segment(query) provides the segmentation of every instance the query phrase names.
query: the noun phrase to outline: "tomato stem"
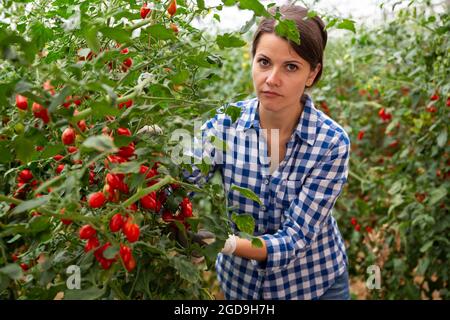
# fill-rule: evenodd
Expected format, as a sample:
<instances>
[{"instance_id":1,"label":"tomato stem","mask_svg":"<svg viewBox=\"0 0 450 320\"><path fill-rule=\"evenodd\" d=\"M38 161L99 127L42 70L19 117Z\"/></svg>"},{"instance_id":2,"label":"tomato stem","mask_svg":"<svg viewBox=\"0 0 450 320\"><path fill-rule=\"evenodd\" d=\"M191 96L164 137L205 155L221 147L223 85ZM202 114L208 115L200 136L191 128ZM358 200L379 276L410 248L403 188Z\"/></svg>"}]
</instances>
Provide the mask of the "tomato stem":
<instances>
[{"instance_id":1,"label":"tomato stem","mask_svg":"<svg viewBox=\"0 0 450 320\"><path fill-rule=\"evenodd\" d=\"M137 192L123 203L123 207L127 207L134 203L143 197L151 192L159 190L162 186L172 183L173 183L177 180L174 179L170 176L166 176L161 180L157 183L149 187L142 189Z\"/></svg>"}]
</instances>

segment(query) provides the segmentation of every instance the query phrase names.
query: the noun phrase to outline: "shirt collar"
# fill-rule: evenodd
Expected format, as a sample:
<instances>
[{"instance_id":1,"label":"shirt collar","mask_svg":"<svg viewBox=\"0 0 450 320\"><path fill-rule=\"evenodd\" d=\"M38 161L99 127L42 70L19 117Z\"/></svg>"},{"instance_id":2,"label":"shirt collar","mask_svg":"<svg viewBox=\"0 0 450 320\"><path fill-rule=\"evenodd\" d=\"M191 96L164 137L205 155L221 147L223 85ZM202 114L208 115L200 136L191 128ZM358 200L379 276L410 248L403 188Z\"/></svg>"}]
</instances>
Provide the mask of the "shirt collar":
<instances>
[{"instance_id":1,"label":"shirt collar","mask_svg":"<svg viewBox=\"0 0 450 320\"><path fill-rule=\"evenodd\" d=\"M311 97L307 96L305 103L304 108L295 131L296 136L307 143L308 145L313 146L315 142L316 138L317 124L318 118L317 109L315 108ZM253 126L256 129L260 129L259 116L257 110L259 102L257 98L250 99L243 107L245 108L242 113L238 120L237 124L236 129L245 131Z\"/></svg>"}]
</instances>

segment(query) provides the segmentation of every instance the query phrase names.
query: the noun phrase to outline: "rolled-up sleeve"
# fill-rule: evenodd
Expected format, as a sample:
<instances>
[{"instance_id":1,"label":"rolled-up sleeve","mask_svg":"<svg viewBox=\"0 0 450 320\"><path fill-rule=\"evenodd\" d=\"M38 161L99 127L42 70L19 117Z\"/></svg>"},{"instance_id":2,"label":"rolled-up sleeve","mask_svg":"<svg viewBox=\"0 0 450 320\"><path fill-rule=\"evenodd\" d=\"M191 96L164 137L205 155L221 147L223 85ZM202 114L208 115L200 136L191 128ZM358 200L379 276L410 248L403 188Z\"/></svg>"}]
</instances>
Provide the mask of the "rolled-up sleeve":
<instances>
[{"instance_id":1,"label":"rolled-up sleeve","mask_svg":"<svg viewBox=\"0 0 450 320\"><path fill-rule=\"evenodd\" d=\"M314 168L306 179L298 196L284 212L285 220L281 228L274 234L266 234L261 237L265 242L267 249L267 260L262 263L255 263L258 267L266 269L281 269L289 265L292 259L300 256L305 253L320 232L321 229L331 213L334 205L344 186L347 181L348 174L350 142L345 134L340 136L338 141L334 145L327 154L325 154Z\"/></svg>"}]
</instances>

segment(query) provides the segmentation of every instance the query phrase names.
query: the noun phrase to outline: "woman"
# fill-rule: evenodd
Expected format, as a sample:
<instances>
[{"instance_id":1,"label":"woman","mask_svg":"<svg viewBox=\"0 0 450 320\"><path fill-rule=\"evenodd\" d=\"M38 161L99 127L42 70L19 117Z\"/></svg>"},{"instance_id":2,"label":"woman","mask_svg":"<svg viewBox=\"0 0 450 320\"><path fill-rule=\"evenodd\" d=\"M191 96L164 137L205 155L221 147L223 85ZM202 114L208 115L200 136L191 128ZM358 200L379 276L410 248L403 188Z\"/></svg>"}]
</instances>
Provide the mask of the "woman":
<instances>
[{"instance_id":1,"label":"woman","mask_svg":"<svg viewBox=\"0 0 450 320\"><path fill-rule=\"evenodd\" d=\"M242 110L239 118L234 122L225 113L219 113L202 127L204 137L217 136L227 143L227 150L220 151L211 143L204 143L203 155L211 161L212 167L209 178L216 169L221 171L230 206L234 207L237 213L253 215L256 223L255 234L262 240L263 248L252 247L251 241L232 235L227 241L216 262L216 270L221 287L227 299L349 299L347 260L344 244L336 222L332 215L332 209L347 179L350 142L347 134L337 123L315 108L312 99L304 93L305 88L310 88L319 80L323 67L323 52L328 38L322 20L317 17L302 20L307 14L307 9L297 6L281 6L280 11L283 17L295 21L302 41L299 45L278 36L274 31L275 21L267 18L262 20L254 36L252 51L252 75L257 98L235 103ZM262 204L250 200L231 188L232 184L251 189L258 196ZM190 182L199 183L202 176L197 168L189 178Z\"/></svg>"}]
</instances>

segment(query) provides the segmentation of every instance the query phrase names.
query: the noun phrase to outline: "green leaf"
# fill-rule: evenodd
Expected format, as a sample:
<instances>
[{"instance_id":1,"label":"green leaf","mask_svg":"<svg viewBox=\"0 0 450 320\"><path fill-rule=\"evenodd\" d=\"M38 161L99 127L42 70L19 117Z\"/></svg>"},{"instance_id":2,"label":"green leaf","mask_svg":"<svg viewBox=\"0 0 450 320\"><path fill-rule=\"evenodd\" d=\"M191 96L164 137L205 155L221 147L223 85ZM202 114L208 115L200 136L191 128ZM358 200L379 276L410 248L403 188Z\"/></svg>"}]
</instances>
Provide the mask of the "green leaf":
<instances>
[{"instance_id":1,"label":"green leaf","mask_svg":"<svg viewBox=\"0 0 450 320\"><path fill-rule=\"evenodd\" d=\"M343 21L336 25L338 29L343 29L353 31L351 32L356 33L355 26L355 22L351 20L347 19L343 19Z\"/></svg>"},{"instance_id":2,"label":"green leaf","mask_svg":"<svg viewBox=\"0 0 450 320\"><path fill-rule=\"evenodd\" d=\"M41 206L45 204L49 201L49 195L45 195L31 200L25 201L21 203L16 207L14 209L11 214L16 214L30 210Z\"/></svg>"},{"instance_id":3,"label":"green leaf","mask_svg":"<svg viewBox=\"0 0 450 320\"><path fill-rule=\"evenodd\" d=\"M89 47L94 53L98 53L100 50L100 43L97 36L97 29L94 27L89 27L91 28L87 28L84 34L86 40Z\"/></svg>"},{"instance_id":4,"label":"green leaf","mask_svg":"<svg viewBox=\"0 0 450 320\"><path fill-rule=\"evenodd\" d=\"M100 31L104 36L121 44L127 43L130 41L131 33L131 32L122 28L116 27L115 28L105 27L106 28L101 28Z\"/></svg>"},{"instance_id":5,"label":"green leaf","mask_svg":"<svg viewBox=\"0 0 450 320\"><path fill-rule=\"evenodd\" d=\"M222 0L222 3L226 6L233 6L239 1L237 0Z\"/></svg>"},{"instance_id":6,"label":"green leaf","mask_svg":"<svg viewBox=\"0 0 450 320\"><path fill-rule=\"evenodd\" d=\"M35 234L41 232L50 228L50 222L49 224L50 219L49 217L43 216L35 216L37 217L33 217L28 226L28 227L32 234L33 233Z\"/></svg>"},{"instance_id":7,"label":"green leaf","mask_svg":"<svg viewBox=\"0 0 450 320\"><path fill-rule=\"evenodd\" d=\"M189 77L189 72L186 70L181 70L181 71L177 73L171 77L171 81L175 84L181 84L185 82Z\"/></svg>"},{"instance_id":8,"label":"green leaf","mask_svg":"<svg viewBox=\"0 0 450 320\"><path fill-rule=\"evenodd\" d=\"M243 188L235 185L234 184L231 186L231 190L233 190L237 191L243 195L245 197L256 202L261 205L262 205L262 203L258 196L251 190L247 188Z\"/></svg>"},{"instance_id":9,"label":"green leaf","mask_svg":"<svg viewBox=\"0 0 450 320\"><path fill-rule=\"evenodd\" d=\"M129 162L126 162L118 164L118 165L111 170L112 173L122 173L126 174L133 173L138 173L140 170L140 163L133 161Z\"/></svg>"},{"instance_id":10,"label":"green leaf","mask_svg":"<svg viewBox=\"0 0 450 320\"><path fill-rule=\"evenodd\" d=\"M403 190L403 182L400 180L398 180L392 185L388 192L391 195L395 195L399 193Z\"/></svg>"},{"instance_id":11,"label":"green leaf","mask_svg":"<svg viewBox=\"0 0 450 320\"><path fill-rule=\"evenodd\" d=\"M292 41L297 44L300 44L301 40L301 36L299 33L295 22L291 20L286 19L284 20L278 20L276 25L275 28L275 32L280 36L288 39Z\"/></svg>"},{"instance_id":12,"label":"green leaf","mask_svg":"<svg viewBox=\"0 0 450 320\"><path fill-rule=\"evenodd\" d=\"M33 154L34 153L29 151L34 149L35 146L34 143L31 139L23 136L19 136L21 137L16 138L13 143L16 154L17 159L21 160L24 163L28 163L32 158Z\"/></svg>"},{"instance_id":13,"label":"green leaf","mask_svg":"<svg viewBox=\"0 0 450 320\"><path fill-rule=\"evenodd\" d=\"M20 234L16 234L14 237L7 241L8 244L14 243L16 241L22 238L22 235Z\"/></svg>"},{"instance_id":14,"label":"green leaf","mask_svg":"<svg viewBox=\"0 0 450 320\"><path fill-rule=\"evenodd\" d=\"M223 49L229 47L240 47L245 46L246 42L240 38L232 35L228 33L223 34L225 35L218 35L216 39L216 42L220 48L221 49Z\"/></svg>"},{"instance_id":15,"label":"green leaf","mask_svg":"<svg viewBox=\"0 0 450 320\"><path fill-rule=\"evenodd\" d=\"M0 274L0 292L4 291L10 284L11 283L11 279L5 275L1 273Z\"/></svg>"},{"instance_id":16,"label":"green leaf","mask_svg":"<svg viewBox=\"0 0 450 320\"><path fill-rule=\"evenodd\" d=\"M424 253L425 252L429 250L433 244L434 241L432 240L427 241L420 249L420 252Z\"/></svg>"},{"instance_id":17,"label":"green leaf","mask_svg":"<svg viewBox=\"0 0 450 320\"><path fill-rule=\"evenodd\" d=\"M440 201L446 197L448 192L446 187L442 186L440 188L432 190L430 193L430 196L429 205L432 206L436 204Z\"/></svg>"},{"instance_id":18,"label":"green leaf","mask_svg":"<svg viewBox=\"0 0 450 320\"><path fill-rule=\"evenodd\" d=\"M46 145L40 156L40 158L44 159L46 158L53 157L53 156L62 152L65 150L64 146L61 142L60 144L50 145Z\"/></svg>"},{"instance_id":19,"label":"green leaf","mask_svg":"<svg viewBox=\"0 0 450 320\"><path fill-rule=\"evenodd\" d=\"M51 103L48 109L50 113L53 113L57 107L62 105L65 100L66 97L70 95L72 91L70 86L67 86L63 88L62 91L53 98Z\"/></svg>"},{"instance_id":20,"label":"green leaf","mask_svg":"<svg viewBox=\"0 0 450 320\"><path fill-rule=\"evenodd\" d=\"M401 194L396 194L393 198L391 202L391 204L388 210L388 214L389 214L396 208L404 203L404 200Z\"/></svg>"},{"instance_id":21,"label":"green leaf","mask_svg":"<svg viewBox=\"0 0 450 320\"><path fill-rule=\"evenodd\" d=\"M257 0L240 0L239 3L239 8L242 9L246 9L251 10L256 14L254 15L261 16L269 17L271 16L270 14L261 3Z\"/></svg>"},{"instance_id":22,"label":"green leaf","mask_svg":"<svg viewBox=\"0 0 450 320\"><path fill-rule=\"evenodd\" d=\"M205 8L205 1L203 0L197 0L197 5L200 10L204 10Z\"/></svg>"},{"instance_id":23,"label":"green leaf","mask_svg":"<svg viewBox=\"0 0 450 320\"><path fill-rule=\"evenodd\" d=\"M83 142L82 147L90 149L94 149L101 152L106 152L110 153L117 152L118 150L115 146L112 139L108 136L102 135L98 135L100 136L91 136L89 137Z\"/></svg>"},{"instance_id":24,"label":"green leaf","mask_svg":"<svg viewBox=\"0 0 450 320\"><path fill-rule=\"evenodd\" d=\"M261 248L263 247L263 243L262 240L256 237L255 236L252 240L252 242L251 242L253 247Z\"/></svg>"},{"instance_id":25,"label":"green leaf","mask_svg":"<svg viewBox=\"0 0 450 320\"><path fill-rule=\"evenodd\" d=\"M64 300L93 300L101 298L105 293L106 289L106 285L105 287L101 289L94 286L90 288L83 290L79 290L75 289L71 290L69 289L65 290L64 295Z\"/></svg>"},{"instance_id":26,"label":"green leaf","mask_svg":"<svg viewBox=\"0 0 450 320\"><path fill-rule=\"evenodd\" d=\"M124 146L128 146L135 138L128 136L119 135L114 137L114 142L115 146L119 148Z\"/></svg>"},{"instance_id":27,"label":"green leaf","mask_svg":"<svg viewBox=\"0 0 450 320\"><path fill-rule=\"evenodd\" d=\"M447 143L448 135L447 130L445 127L439 134L436 141L437 141L437 145L441 148L443 148Z\"/></svg>"},{"instance_id":28,"label":"green leaf","mask_svg":"<svg viewBox=\"0 0 450 320\"><path fill-rule=\"evenodd\" d=\"M416 274L422 276L423 276L428 268L429 265L431 261L428 257L422 258L419 262L418 266L416 270Z\"/></svg>"},{"instance_id":29,"label":"green leaf","mask_svg":"<svg viewBox=\"0 0 450 320\"><path fill-rule=\"evenodd\" d=\"M239 107L231 105L228 105L225 110L225 114L226 114L231 117L233 124L238 119L242 111L243 110Z\"/></svg>"},{"instance_id":30,"label":"green leaf","mask_svg":"<svg viewBox=\"0 0 450 320\"><path fill-rule=\"evenodd\" d=\"M120 114L120 110L117 108L112 107L108 104L105 102L96 102L91 105L92 115L95 121L96 120L103 120L105 116L117 116Z\"/></svg>"},{"instance_id":31,"label":"green leaf","mask_svg":"<svg viewBox=\"0 0 450 320\"><path fill-rule=\"evenodd\" d=\"M231 218L234 223L235 223L239 230L245 233L252 235L254 231L255 226L255 222L253 217L251 215L245 214L239 214L233 213Z\"/></svg>"},{"instance_id":32,"label":"green leaf","mask_svg":"<svg viewBox=\"0 0 450 320\"><path fill-rule=\"evenodd\" d=\"M326 29L329 29L333 27L338 21L338 19L336 18L334 18L330 20L326 26Z\"/></svg>"},{"instance_id":33,"label":"green leaf","mask_svg":"<svg viewBox=\"0 0 450 320\"><path fill-rule=\"evenodd\" d=\"M200 280L199 278L199 274L197 268L197 267L187 260L180 257L174 256L176 257L171 258L170 261L172 265L177 271L181 278L185 279L186 280L191 283L196 283Z\"/></svg>"},{"instance_id":34,"label":"green leaf","mask_svg":"<svg viewBox=\"0 0 450 320\"><path fill-rule=\"evenodd\" d=\"M8 163L12 161L13 159L13 153L10 152L10 148L9 141L5 141L7 140L3 141L0 141L0 163Z\"/></svg>"},{"instance_id":35,"label":"green leaf","mask_svg":"<svg viewBox=\"0 0 450 320\"><path fill-rule=\"evenodd\" d=\"M0 273L5 275L14 280L19 280L23 275L22 269L21 268L18 264L14 263L10 264L9 264L2 268L0 268Z\"/></svg>"},{"instance_id":36,"label":"green leaf","mask_svg":"<svg viewBox=\"0 0 450 320\"><path fill-rule=\"evenodd\" d=\"M117 255L118 251L119 253L119 248L117 247L111 246L106 249L103 254L104 258L109 259L114 259Z\"/></svg>"},{"instance_id":37,"label":"green leaf","mask_svg":"<svg viewBox=\"0 0 450 320\"><path fill-rule=\"evenodd\" d=\"M20 93L22 93L28 91L32 88L32 84L23 80L22 80L18 82L15 87L15 92Z\"/></svg>"},{"instance_id":38,"label":"green leaf","mask_svg":"<svg viewBox=\"0 0 450 320\"><path fill-rule=\"evenodd\" d=\"M186 58L186 63L189 64L193 64L198 66L201 67L209 68L211 65L212 64L207 61L207 54L203 53L202 53L195 55L191 55L187 57Z\"/></svg>"},{"instance_id":39,"label":"green leaf","mask_svg":"<svg viewBox=\"0 0 450 320\"><path fill-rule=\"evenodd\" d=\"M172 30L171 29L167 29L161 24L156 24L151 26L147 29L150 34L154 39L159 40L176 40L176 38Z\"/></svg>"},{"instance_id":40,"label":"green leaf","mask_svg":"<svg viewBox=\"0 0 450 320\"><path fill-rule=\"evenodd\" d=\"M239 32L241 34L243 34L249 31L251 27L255 24L256 20L256 15L253 15L251 19L243 26L242 27Z\"/></svg>"}]
</instances>

